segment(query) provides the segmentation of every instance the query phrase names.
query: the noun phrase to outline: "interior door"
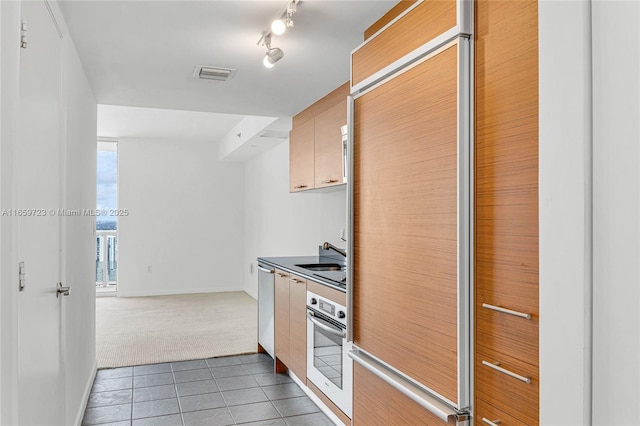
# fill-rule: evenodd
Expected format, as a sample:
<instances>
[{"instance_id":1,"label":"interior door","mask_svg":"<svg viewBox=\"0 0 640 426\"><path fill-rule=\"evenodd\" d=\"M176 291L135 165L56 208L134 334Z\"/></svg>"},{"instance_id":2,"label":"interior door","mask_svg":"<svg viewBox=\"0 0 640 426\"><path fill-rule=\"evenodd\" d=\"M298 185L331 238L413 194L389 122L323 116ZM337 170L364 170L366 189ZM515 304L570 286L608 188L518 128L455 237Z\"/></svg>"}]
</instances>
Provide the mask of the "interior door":
<instances>
[{"instance_id":1,"label":"interior door","mask_svg":"<svg viewBox=\"0 0 640 426\"><path fill-rule=\"evenodd\" d=\"M16 146L15 172L16 186L16 204L21 210L16 211L18 256L25 266L25 285L18 298L18 415L20 425L65 425L64 410L65 405L63 365L61 354L61 323L63 298L57 298L56 285L60 277L61 223L56 211L61 205L60 181L62 41L48 5L45 1L21 1L22 20L27 23L27 47L20 50L20 138Z\"/></svg>"}]
</instances>

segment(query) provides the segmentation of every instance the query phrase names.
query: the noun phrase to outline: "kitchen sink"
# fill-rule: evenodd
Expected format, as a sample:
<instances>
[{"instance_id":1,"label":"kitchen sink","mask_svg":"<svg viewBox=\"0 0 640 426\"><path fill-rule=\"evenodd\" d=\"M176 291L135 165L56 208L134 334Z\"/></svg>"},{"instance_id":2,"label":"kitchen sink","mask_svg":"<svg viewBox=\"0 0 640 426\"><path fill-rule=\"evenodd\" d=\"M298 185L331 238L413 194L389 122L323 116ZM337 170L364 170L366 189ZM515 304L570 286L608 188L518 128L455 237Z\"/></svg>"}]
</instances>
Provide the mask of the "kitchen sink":
<instances>
[{"instance_id":1,"label":"kitchen sink","mask_svg":"<svg viewBox=\"0 0 640 426\"><path fill-rule=\"evenodd\" d=\"M300 264L294 265L308 270L315 271L341 271L346 269L346 266L340 264L334 263L323 263L319 264Z\"/></svg>"}]
</instances>

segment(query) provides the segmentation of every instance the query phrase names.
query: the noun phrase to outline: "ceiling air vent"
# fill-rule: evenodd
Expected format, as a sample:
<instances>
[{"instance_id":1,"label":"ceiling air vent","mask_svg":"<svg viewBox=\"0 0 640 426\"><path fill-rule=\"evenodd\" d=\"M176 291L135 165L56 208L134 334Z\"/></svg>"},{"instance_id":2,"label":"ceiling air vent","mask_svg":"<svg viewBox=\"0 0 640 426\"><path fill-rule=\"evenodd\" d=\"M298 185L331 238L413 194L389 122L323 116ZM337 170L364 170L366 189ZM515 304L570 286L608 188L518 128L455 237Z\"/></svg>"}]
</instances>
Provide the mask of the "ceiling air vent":
<instances>
[{"instance_id":1,"label":"ceiling air vent","mask_svg":"<svg viewBox=\"0 0 640 426\"><path fill-rule=\"evenodd\" d=\"M197 65L194 70L193 76L199 79L212 80L222 81L226 81L232 78L235 74L237 70L233 69L201 65Z\"/></svg>"}]
</instances>

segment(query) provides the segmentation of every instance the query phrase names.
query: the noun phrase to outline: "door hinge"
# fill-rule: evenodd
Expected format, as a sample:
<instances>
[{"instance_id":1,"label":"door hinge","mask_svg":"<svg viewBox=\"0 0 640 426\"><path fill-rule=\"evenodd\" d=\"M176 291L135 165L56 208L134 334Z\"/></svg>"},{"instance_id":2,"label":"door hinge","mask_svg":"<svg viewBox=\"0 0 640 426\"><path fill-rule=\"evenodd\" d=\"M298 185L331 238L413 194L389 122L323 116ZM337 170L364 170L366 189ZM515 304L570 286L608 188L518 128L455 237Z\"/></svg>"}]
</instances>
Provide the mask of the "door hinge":
<instances>
[{"instance_id":1,"label":"door hinge","mask_svg":"<svg viewBox=\"0 0 640 426\"><path fill-rule=\"evenodd\" d=\"M26 49L27 47L27 23L24 19L21 23L20 47L21 48Z\"/></svg>"}]
</instances>

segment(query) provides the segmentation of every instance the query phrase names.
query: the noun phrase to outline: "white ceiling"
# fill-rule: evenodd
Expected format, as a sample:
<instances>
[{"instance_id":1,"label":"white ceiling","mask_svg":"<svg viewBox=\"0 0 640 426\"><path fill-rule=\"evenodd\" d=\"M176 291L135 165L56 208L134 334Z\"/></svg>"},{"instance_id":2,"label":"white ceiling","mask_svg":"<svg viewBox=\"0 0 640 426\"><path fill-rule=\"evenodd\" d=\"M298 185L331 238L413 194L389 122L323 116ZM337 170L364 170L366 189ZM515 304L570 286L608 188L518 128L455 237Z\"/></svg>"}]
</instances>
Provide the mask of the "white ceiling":
<instances>
[{"instance_id":1,"label":"white ceiling","mask_svg":"<svg viewBox=\"0 0 640 426\"><path fill-rule=\"evenodd\" d=\"M266 48L256 44L271 20L284 10L287 1L108 1L70 0L59 3L99 104L158 108L231 114L281 117L292 116L349 79L349 54L362 40L363 31L397 2L380 0L351 0L347 1L313 0L301 2L294 17L294 27L281 36L274 36L272 45L284 51L285 57L270 70L261 65ZM211 65L238 69L234 78L226 82L193 79L192 73L195 65Z\"/></svg>"}]
</instances>

